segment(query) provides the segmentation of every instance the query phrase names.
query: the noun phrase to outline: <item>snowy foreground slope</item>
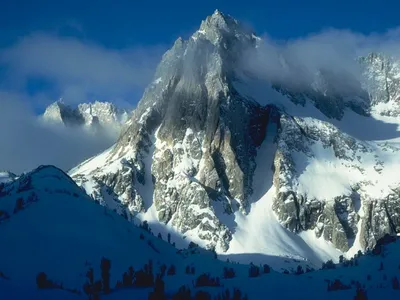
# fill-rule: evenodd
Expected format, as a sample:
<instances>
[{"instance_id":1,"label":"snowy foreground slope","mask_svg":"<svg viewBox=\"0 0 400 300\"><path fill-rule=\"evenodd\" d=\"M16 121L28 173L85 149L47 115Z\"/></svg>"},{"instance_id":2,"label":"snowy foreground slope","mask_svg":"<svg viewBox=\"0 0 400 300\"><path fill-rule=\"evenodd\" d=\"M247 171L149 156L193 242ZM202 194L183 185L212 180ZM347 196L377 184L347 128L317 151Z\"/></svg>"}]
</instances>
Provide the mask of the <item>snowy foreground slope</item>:
<instances>
[{"instance_id":1,"label":"snowy foreground slope","mask_svg":"<svg viewBox=\"0 0 400 300\"><path fill-rule=\"evenodd\" d=\"M253 253L301 260L317 268L328 259L336 261L341 253L351 257L359 251L373 248L378 239L387 234L394 235L400 231L400 180L397 175L400 164L398 97L398 63L375 53L359 59L360 78L353 78L349 75L322 70L312 74L295 74L302 82L273 81L243 62L243 58L262 55L263 41L234 18L217 11L202 22L199 29L188 40L178 39L170 50L165 53L150 84L115 145L72 169L69 174L94 200L135 222L147 220L154 231L176 235L176 245L184 248L191 240L205 248L215 249L221 257L233 257L248 264ZM295 69L282 53L280 62L283 68Z\"/></svg>"},{"instance_id":2,"label":"snowy foreground slope","mask_svg":"<svg viewBox=\"0 0 400 300\"><path fill-rule=\"evenodd\" d=\"M90 200L74 182L64 173L55 167L45 166L23 175L14 181L0 185L0 230L1 244L0 267L0 299L87 299L82 287L87 280L85 273L92 267L96 281L101 278L100 263L103 256L111 261L110 278L111 293L105 295L100 293L101 299L147 299L153 287L143 288L135 287L115 288L116 280L122 280L122 275L131 266L136 270L141 269L151 259L154 276L159 273L161 264L166 264L167 268L174 264L176 270L175 275L164 275L165 295L169 300L182 285L186 285L194 299L196 292L205 291L213 297L229 289L232 299L234 286L239 288L243 296L247 294L247 299L258 299L266 297L270 299L309 299L311 295L316 299L336 299L340 297L352 298L356 293L356 285L363 286L370 299L381 297L388 299L400 297L399 291L394 289L392 280L398 273L399 264L398 255L400 243L394 243L386 246L381 254L364 256L352 261L349 267L339 266L334 269L315 271L299 275L278 273L273 270L265 274L261 266L261 273L254 277L249 277L249 266L224 262L214 258L211 252L196 248L180 251L167 242L154 236L144 229L136 227L122 217ZM201 273L209 273L213 277L219 277L220 286L193 287ZM36 277L39 272L45 272L50 280L63 288L36 289ZM224 268L232 268L235 274L233 278L223 279ZM187 266L193 267L193 274L186 274ZM327 288L327 279L331 282L331 292ZM338 278L342 284L332 284ZM297 270L288 268L290 273Z\"/></svg>"}]
</instances>

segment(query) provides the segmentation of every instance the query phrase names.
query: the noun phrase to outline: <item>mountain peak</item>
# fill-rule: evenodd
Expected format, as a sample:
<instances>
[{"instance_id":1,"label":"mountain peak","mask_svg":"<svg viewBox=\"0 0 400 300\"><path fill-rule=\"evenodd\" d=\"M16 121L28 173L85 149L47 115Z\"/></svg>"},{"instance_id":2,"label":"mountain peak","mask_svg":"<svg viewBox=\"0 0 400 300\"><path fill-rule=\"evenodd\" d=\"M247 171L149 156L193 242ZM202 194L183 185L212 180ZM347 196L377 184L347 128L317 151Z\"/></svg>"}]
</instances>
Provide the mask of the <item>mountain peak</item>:
<instances>
[{"instance_id":1,"label":"mountain peak","mask_svg":"<svg viewBox=\"0 0 400 300\"><path fill-rule=\"evenodd\" d=\"M224 15L217 9L216 9L213 14L214 15Z\"/></svg>"},{"instance_id":2,"label":"mountain peak","mask_svg":"<svg viewBox=\"0 0 400 300\"><path fill-rule=\"evenodd\" d=\"M237 25L238 23L239 22L232 17L224 14L218 10L216 10L212 15L207 17L206 20L202 21L200 30L201 29L208 29L212 28L213 29L217 29L226 31L230 31L232 26L233 25Z\"/></svg>"},{"instance_id":3,"label":"mountain peak","mask_svg":"<svg viewBox=\"0 0 400 300\"><path fill-rule=\"evenodd\" d=\"M74 110L63 102L62 98L59 99L47 107L43 115L43 119L48 122L57 123L63 123L67 125L71 125L74 124L77 118L75 113Z\"/></svg>"},{"instance_id":4,"label":"mountain peak","mask_svg":"<svg viewBox=\"0 0 400 300\"><path fill-rule=\"evenodd\" d=\"M242 24L238 21L229 15L223 13L216 9L215 12L202 21L200 28L195 34L201 33L214 44L223 36L233 36L237 38L244 37L251 37L252 31L247 28Z\"/></svg>"},{"instance_id":5,"label":"mountain peak","mask_svg":"<svg viewBox=\"0 0 400 300\"><path fill-rule=\"evenodd\" d=\"M9 182L14 180L17 176L13 173L8 171L1 171L0 169L0 184L3 183Z\"/></svg>"},{"instance_id":6,"label":"mountain peak","mask_svg":"<svg viewBox=\"0 0 400 300\"><path fill-rule=\"evenodd\" d=\"M101 125L119 127L126 122L128 115L127 111L119 108L112 103L96 101L91 103L83 103L74 108L65 103L60 99L47 107L43 116L43 120L55 123L60 123L68 126L73 125L73 126L78 125L94 126Z\"/></svg>"},{"instance_id":7,"label":"mountain peak","mask_svg":"<svg viewBox=\"0 0 400 300\"><path fill-rule=\"evenodd\" d=\"M215 20L220 19L225 21L225 23L228 18L234 19L228 15L223 14L222 12L217 9L216 9L212 15L211 14L210 18Z\"/></svg>"},{"instance_id":8,"label":"mountain peak","mask_svg":"<svg viewBox=\"0 0 400 300\"><path fill-rule=\"evenodd\" d=\"M59 110L64 108L68 105L66 105L62 98L61 98L56 101L50 104L46 109L46 110L57 109Z\"/></svg>"}]
</instances>

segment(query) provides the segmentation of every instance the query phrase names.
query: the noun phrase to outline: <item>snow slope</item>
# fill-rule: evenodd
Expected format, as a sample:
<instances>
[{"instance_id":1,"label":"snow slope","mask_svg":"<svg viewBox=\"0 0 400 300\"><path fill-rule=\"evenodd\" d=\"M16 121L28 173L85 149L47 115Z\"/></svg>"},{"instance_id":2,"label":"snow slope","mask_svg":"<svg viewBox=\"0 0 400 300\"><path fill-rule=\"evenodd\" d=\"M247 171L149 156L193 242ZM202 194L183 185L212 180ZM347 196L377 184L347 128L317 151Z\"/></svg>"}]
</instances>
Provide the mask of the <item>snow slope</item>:
<instances>
[{"instance_id":1,"label":"snow slope","mask_svg":"<svg viewBox=\"0 0 400 300\"><path fill-rule=\"evenodd\" d=\"M312 232L304 232L298 235L287 230L279 223L272 209L272 203L275 191L272 185L273 170L272 172L273 161L276 149L276 145L274 141L276 130L276 124L271 122L268 126L266 137L257 154L256 169L254 176L254 193L249 215L244 215L238 212L235 215L236 229L227 254L250 254L254 253L261 254L257 260L252 259L254 263L261 263L265 261L277 270L283 269L294 262L293 260L287 260L283 265L281 261L276 259L276 256L290 258L308 263L312 266L320 266L322 262L332 259L337 259L340 254L334 247L322 239L317 239ZM242 262L248 262L248 256L243 256Z\"/></svg>"},{"instance_id":2,"label":"snow slope","mask_svg":"<svg viewBox=\"0 0 400 300\"><path fill-rule=\"evenodd\" d=\"M369 202L385 200L393 194L400 184L397 172L400 166L400 119L396 117L381 116L374 106L370 115L364 116L346 108L343 116L340 120L328 117L313 105L311 100L306 96L295 95L299 103L295 104L289 97L279 93L268 83L244 77L234 83L235 88L249 99L265 105L275 105L285 114L278 143L280 152L286 152L287 160L287 168L291 169L290 174L279 174L280 185L275 193L294 192L299 198L299 195L306 199L317 199L319 202L334 206L338 198L358 195L358 199L354 200L354 211L350 216L350 224L356 223L359 218L357 236L349 244L349 256L366 246L360 244L360 226L365 215L364 211ZM378 227L374 231L385 230ZM367 247L374 243L367 242ZM332 248L328 253L335 253ZM261 152L257 155L265 156ZM271 195L272 199L278 195ZM285 220L281 219L282 224Z\"/></svg>"},{"instance_id":3,"label":"snow slope","mask_svg":"<svg viewBox=\"0 0 400 300\"><path fill-rule=\"evenodd\" d=\"M317 239L312 232L305 232L300 235L295 234L285 229L279 222L274 214L271 206L274 193L272 186L272 168L276 147L274 140L278 124L271 122L268 126L266 138L259 150L257 156L257 165L254 184L254 193L249 215L244 215L238 211L232 216L226 215L222 209L216 209L218 215L222 218L227 218L228 224L233 222L232 228L235 232L227 253L221 252L220 258L225 259L230 257L242 263L267 263L277 270L283 270L290 266L295 268L300 260L304 266L319 268L323 262L329 259L337 261L341 252L336 250L332 245L322 239ZM142 213L136 214L132 219L133 223L138 224L145 219L156 234L160 233L164 236L171 233L178 248L186 248L191 240L204 248L204 242L198 238L196 230L191 231L181 234L170 224L160 224L157 218L157 213L152 198L153 192L151 177L151 165L154 151L150 150L146 157L145 165L147 169L145 173L148 177L145 181L146 185L136 184L137 188L144 199L146 210ZM98 177L123 168L121 162L112 159L112 147L101 154L81 164L69 172L70 176L81 175L86 176L98 168ZM88 194L96 199L95 183L89 180L80 184ZM118 209L116 202L112 197L104 197L108 209ZM136 154L130 153L122 160L128 160Z\"/></svg>"},{"instance_id":4,"label":"snow slope","mask_svg":"<svg viewBox=\"0 0 400 300\"><path fill-rule=\"evenodd\" d=\"M162 254L155 251L144 242L139 239L139 230L133 227L121 217L90 200L70 178L59 170L53 167L43 167L28 175L31 179L33 188L19 193L14 192L20 184L20 180L5 188L11 190L10 194L0 199L0 209L8 212L11 216L9 220L0 225L0 235L2 239L2 251L0 268L3 273L12 278L18 278L20 282L27 286L34 286L36 274L40 271L45 271L50 277L64 282L65 286L78 287L82 285L82 278L80 274L85 271L85 263L98 265L102 256L121 259L114 262L113 267L117 275L128 267L121 262L128 262L138 265L145 260L176 255L173 247L167 247ZM23 197L27 203L25 208L18 213L12 214L17 197ZM37 202L28 203L28 199L32 191L38 196ZM20 271L28 265L25 271Z\"/></svg>"},{"instance_id":5,"label":"snow slope","mask_svg":"<svg viewBox=\"0 0 400 300\"><path fill-rule=\"evenodd\" d=\"M0 222L0 236L2 242L0 256L0 299L87 299L84 294L78 295L62 290L36 290L35 279L38 272L45 272L51 280L63 283L64 288L74 288L81 290L87 269L93 266L95 277L99 278L100 259L104 256L111 260L111 284L112 288L131 264L137 270L151 258L156 271L160 263L175 264L177 275L164 277L166 293L170 297L180 286L185 285L192 290L192 296L196 291L204 290L213 295L238 286L251 299L259 299L265 295L272 299L309 299L311 293L314 298L338 299L337 297L352 297L355 293L354 283L349 290L327 292L326 280L332 281L339 278L346 285L355 280L365 284L368 294L373 299L377 297L394 298L399 296L399 291L391 289L391 279L398 274L398 254L400 243L395 243L388 246L384 256L366 256L358 259L358 266L345 268L340 266L334 270L325 270L299 275L287 275L275 272L255 278L248 278L248 266L223 262L215 259L210 252L196 248L190 250L178 251L166 242L135 226L123 218L90 200L83 192L65 173L54 167L47 166L39 168L6 185L0 194L0 210L9 212L10 218ZM234 268L236 275L234 279L221 279L222 287L193 288L192 282L201 274L206 272L221 277L224 267ZM146 299L151 289L128 288L114 290L103 299ZM195 266L195 275L187 275L184 270L187 265ZM13 212L18 198L24 198L23 208ZM287 237L275 227L276 236ZM260 203L268 205L268 193ZM382 260L385 270L377 271ZM251 215L246 222L254 222ZM367 280L367 274L371 275L373 279ZM140 233L144 235L144 240L139 238Z\"/></svg>"},{"instance_id":6,"label":"snow slope","mask_svg":"<svg viewBox=\"0 0 400 300\"><path fill-rule=\"evenodd\" d=\"M2 242L0 261L0 272L12 279L12 283L32 290L36 285L35 279L37 274L42 271L46 272L49 278L58 282L63 282L64 287L80 289L85 281L84 275L89 267L93 266L95 274L99 275L98 267L103 256L109 258L112 263L112 277L111 286L115 285L116 280L121 280L121 276L131 264L136 270L140 268L150 259L154 261L155 267L159 263L172 263L177 264L177 268L183 270L186 264L193 264L195 260L190 258L186 259L172 246L145 231L134 226L119 215L92 201L67 175L57 168L48 166L39 168L25 175L16 181L5 186L0 197L0 210L9 214L10 218L0 223L0 234ZM212 270L216 268L220 269L222 262L215 261L209 254L204 256L204 260L196 268L200 271ZM24 206L22 210L13 213L17 198L24 198ZM145 236L144 241L139 238L140 234Z\"/></svg>"}]
</instances>

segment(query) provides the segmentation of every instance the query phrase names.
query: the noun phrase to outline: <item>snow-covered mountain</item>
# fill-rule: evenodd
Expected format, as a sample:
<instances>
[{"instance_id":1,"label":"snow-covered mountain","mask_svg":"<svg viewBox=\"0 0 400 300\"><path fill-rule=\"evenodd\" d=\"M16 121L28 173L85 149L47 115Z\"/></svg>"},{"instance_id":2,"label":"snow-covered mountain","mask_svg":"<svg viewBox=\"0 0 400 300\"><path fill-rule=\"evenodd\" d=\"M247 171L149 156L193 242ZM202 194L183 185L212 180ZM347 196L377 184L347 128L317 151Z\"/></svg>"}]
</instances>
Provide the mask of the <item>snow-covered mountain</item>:
<instances>
[{"instance_id":1,"label":"snow-covered mountain","mask_svg":"<svg viewBox=\"0 0 400 300\"><path fill-rule=\"evenodd\" d=\"M206 248L214 248L222 255L239 256L242 261L249 262L250 253L297 258L316 266L329 259L337 260L341 252L351 256L359 250L370 248L386 233L394 234L400 231L400 179L396 176L400 163L399 140L396 87L392 80L400 76L396 71L397 62L385 59L381 54L358 59L364 76L359 80L347 74L321 70L300 84L267 81L241 62L242 55L258 51L262 40L231 17L217 11L202 22L199 30L186 41L179 38L170 50L165 53L155 73L154 80L148 87L117 143L103 153L84 162L69 172L70 176L99 203L122 214L148 221L154 230L176 232ZM385 91L389 93L387 98L382 98Z\"/></svg>"},{"instance_id":2,"label":"snow-covered mountain","mask_svg":"<svg viewBox=\"0 0 400 300\"><path fill-rule=\"evenodd\" d=\"M372 299L378 298L395 299L399 294L398 273L398 254L400 243L394 242L395 238L386 238L391 244L376 248L374 252L368 255L347 260L336 266L328 261L323 270L315 271L298 261L265 256L264 260L279 261L286 274L271 270L268 265L244 265L233 262L224 262L215 258L212 252L193 247L183 250L174 249L175 237L155 237L144 223L140 229L121 216L95 203L63 171L51 166L43 166L12 181L0 186L0 233L1 239L0 272L0 299L96 299L98 294L103 299L220 299L260 299L260 295L268 295L268 299L309 299L311 294L316 299L336 299L340 297L349 298L366 293ZM252 254L253 259L260 254Z\"/></svg>"},{"instance_id":3,"label":"snow-covered mountain","mask_svg":"<svg viewBox=\"0 0 400 300\"><path fill-rule=\"evenodd\" d=\"M36 275L43 270L53 282L62 282L65 288L81 290L82 286L86 279L84 275L90 267L94 267L95 277L101 277L98 267L103 256L111 260L113 277L111 283L114 288L116 282L131 265L137 270L143 267L148 260L153 260L155 269L160 267L155 263L180 264L175 266L183 271L187 264L193 264L194 259L186 259L171 245L153 236L148 232L133 225L120 216L96 204L63 171L51 166L43 166L31 172L22 175L16 180L0 186L0 234L2 241L2 248L0 258L0 282L4 277L11 279L13 283L27 290L26 295L31 291L36 289ZM7 296L0 287L1 299L12 299ZM211 255L204 255L205 261L214 260ZM224 264L216 262L215 267ZM198 267L200 272L202 267L199 263Z\"/></svg>"},{"instance_id":4,"label":"snow-covered mountain","mask_svg":"<svg viewBox=\"0 0 400 300\"><path fill-rule=\"evenodd\" d=\"M17 176L15 174L8 171L0 171L0 183L5 183L15 180Z\"/></svg>"},{"instance_id":5,"label":"snow-covered mountain","mask_svg":"<svg viewBox=\"0 0 400 300\"><path fill-rule=\"evenodd\" d=\"M120 129L128 119L128 113L126 110L118 108L113 103L96 101L93 103L87 103L79 104L76 109L64 103L61 99L48 106L42 116L43 121L50 123L62 124L66 126L83 126L90 129L109 128Z\"/></svg>"}]
</instances>

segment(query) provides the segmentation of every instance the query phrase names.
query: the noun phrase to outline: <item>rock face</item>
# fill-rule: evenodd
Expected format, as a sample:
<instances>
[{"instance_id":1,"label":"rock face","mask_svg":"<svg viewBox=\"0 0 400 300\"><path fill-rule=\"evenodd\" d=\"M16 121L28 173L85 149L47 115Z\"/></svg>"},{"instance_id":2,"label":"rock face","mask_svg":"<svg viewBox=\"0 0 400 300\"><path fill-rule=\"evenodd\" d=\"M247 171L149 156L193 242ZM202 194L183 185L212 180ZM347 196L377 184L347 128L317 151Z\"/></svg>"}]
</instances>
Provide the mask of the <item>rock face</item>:
<instances>
[{"instance_id":1,"label":"rock face","mask_svg":"<svg viewBox=\"0 0 400 300\"><path fill-rule=\"evenodd\" d=\"M400 115L400 66L399 61L392 57L379 53L372 53L367 56L360 58L360 62L363 69L363 83L370 96L372 104L379 114L387 116L392 116L396 117Z\"/></svg>"},{"instance_id":2,"label":"rock face","mask_svg":"<svg viewBox=\"0 0 400 300\"><path fill-rule=\"evenodd\" d=\"M242 47L254 45L256 41L250 32L245 32L235 20L218 12L207 19L189 41L177 40L172 49L165 54L156 72L154 81L148 88L133 115L131 124L121 136L117 144L107 154L107 161L120 161L117 173L103 174L103 170L91 174L101 187L105 184L115 192L118 198L128 205L131 213L140 212L148 208L138 185L151 190L149 198L153 198L158 220L164 223L170 223L183 233L194 231L199 238L208 242L209 247L216 246L223 250L227 249L231 234L225 225L220 222L213 207L213 202L220 202L228 214L238 210L245 213L249 208L248 198L252 191L252 177L255 167L254 160L256 149L264 138L267 114L267 110L255 102L249 102L231 88L232 67L225 62L237 60ZM80 184L81 172L85 165L70 172ZM227 45L237 51L226 51ZM151 163L151 169L145 165ZM123 173L123 179L118 175Z\"/></svg>"},{"instance_id":3,"label":"rock face","mask_svg":"<svg viewBox=\"0 0 400 300\"><path fill-rule=\"evenodd\" d=\"M97 201L123 214L169 225L205 246L222 252L227 250L235 230L224 219L249 213L254 196L253 183L258 149L265 139L270 123L278 124L276 132L269 132L277 145L272 168L273 180L270 185L275 191L273 209L279 222L289 230L295 232L314 230L317 237L321 237L342 251L370 247L384 234L398 232L400 221L397 210L399 198L395 188L399 186L399 182L393 174L400 163L399 148L392 141L376 142L351 136L345 116L350 114L358 122L372 126L378 121L371 116L381 96L366 89L365 83L348 84L351 88L337 90L338 80L344 74L333 74L323 69L308 83L300 87L259 81L251 72L240 67L242 54L248 51L256 51L261 40L231 17L217 11L206 19L188 41L178 39L170 50L165 53L155 73L154 80L147 89L117 143L100 155L90 159L70 171L71 177ZM362 66L368 65L369 80L377 80L372 68L376 67L375 60L361 58ZM346 83L355 79L346 77Z\"/></svg>"},{"instance_id":4,"label":"rock face","mask_svg":"<svg viewBox=\"0 0 400 300\"><path fill-rule=\"evenodd\" d=\"M128 119L128 113L124 110L118 108L111 103L105 102L84 103L79 105L75 109L67 105L61 100L60 100L47 107L42 117L44 121L58 124L62 124L66 126L84 126L88 128L97 129L104 127L120 128Z\"/></svg>"}]
</instances>

